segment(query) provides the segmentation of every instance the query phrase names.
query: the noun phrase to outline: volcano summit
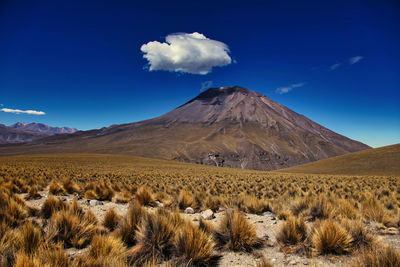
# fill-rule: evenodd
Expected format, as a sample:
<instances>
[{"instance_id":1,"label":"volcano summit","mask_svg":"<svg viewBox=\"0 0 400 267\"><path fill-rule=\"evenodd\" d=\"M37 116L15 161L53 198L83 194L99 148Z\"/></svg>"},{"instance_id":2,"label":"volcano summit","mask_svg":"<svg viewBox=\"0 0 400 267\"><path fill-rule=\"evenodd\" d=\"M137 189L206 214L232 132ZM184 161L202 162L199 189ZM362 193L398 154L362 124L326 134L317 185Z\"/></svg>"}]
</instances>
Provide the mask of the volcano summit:
<instances>
[{"instance_id":1,"label":"volcano summit","mask_svg":"<svg viewBox=\"0 0 400 267\"><path fill-rule=\"evenodd\" d=\"M48 137L22 145L11 145L0 147L0 154L42 153L69 152L108 153L129 154L139 156L168 159L211 165L250 169L271 170L283 168L370 148L369 146L336 133L324 127L272 100L265 96L243 87L235 86L229 87L210 88L185 104L159 117L139 122L112 126L105 128L66 135Z\"/></svg>"}]
</instances>

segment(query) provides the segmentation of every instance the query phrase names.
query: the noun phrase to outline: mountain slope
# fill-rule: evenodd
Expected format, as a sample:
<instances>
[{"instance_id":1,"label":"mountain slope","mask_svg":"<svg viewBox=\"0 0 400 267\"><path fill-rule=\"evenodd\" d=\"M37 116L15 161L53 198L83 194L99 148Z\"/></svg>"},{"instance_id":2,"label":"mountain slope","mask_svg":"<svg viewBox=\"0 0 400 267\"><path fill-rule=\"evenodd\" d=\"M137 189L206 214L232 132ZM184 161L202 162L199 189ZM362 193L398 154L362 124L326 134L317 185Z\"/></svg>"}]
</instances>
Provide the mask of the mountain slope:
<instances>
[{"instance_id":1,"label":"mountain slope","mask_svg":"<svg viewBox=\"0 0 400 267\"><path fill-rule=\"evenodd\" d=\"M10 144L31 142L31 141L55 134L69 133L73 133L78 130L74 128L62 127L63 128L55 127L51 127L47 125L39 123L34 123L26 124L22 122L19 122L12 125L6 126L0 123L0 144Z\"/></svg>"},{"instance_id":2,"label":"mountain slope","mask_svg":"<svg viewBox=\"0 0 400 267\"><path fill-rule=\"evenodd\" d=\"M26 131L35 132L41 133L45 135L49 135L67 133L73 133L77 131L77 129L76 128L62 127L53 127L40 123L34 123L26 124L22 122L18 122L10 126L9 127Z\"/></svg>"},{"instance_id":3,"label":"mountain slope","mask_svg":"<svg viewBox=\"0 0 400 267\"><path fill-rule=\"evenodd\" d=\"M387 175L400 176L400 144L396 144L394 145L388 146L356 152L323 160L289 168L279 170L279 172L290 173L328 174L360 175Z\"/></svg>"},{"instance_id":4,"label":"mountain slope","mask_svg":"<svg viewBox=\"0 0 400 267\"><path fill-rule=\"evenodd\" d=\"M42 138L46 136L46 135L40 133L30 132L25 131L6 126L2 124L0 124L0 144L15 143L29 142L39 138Z\"/></svg>"},{"instance_id":5,"label":"mountain slope","mask_svg":"<svg viewBox=\"0 0 400 267\"><path fill-rule=\"evenodd\" d=\"M97 130L81 132L66 136L52 136L24 146L0 147L0 155L27 153L79 152L102 153L117 153L176 160L212 165L263 170L272 170L296 165L369 148L368 146L335 133L258 93L238 86L230 87L211 88L185 104L160 117L135 123L115 125Z\"/></svg>"}]
</instances>

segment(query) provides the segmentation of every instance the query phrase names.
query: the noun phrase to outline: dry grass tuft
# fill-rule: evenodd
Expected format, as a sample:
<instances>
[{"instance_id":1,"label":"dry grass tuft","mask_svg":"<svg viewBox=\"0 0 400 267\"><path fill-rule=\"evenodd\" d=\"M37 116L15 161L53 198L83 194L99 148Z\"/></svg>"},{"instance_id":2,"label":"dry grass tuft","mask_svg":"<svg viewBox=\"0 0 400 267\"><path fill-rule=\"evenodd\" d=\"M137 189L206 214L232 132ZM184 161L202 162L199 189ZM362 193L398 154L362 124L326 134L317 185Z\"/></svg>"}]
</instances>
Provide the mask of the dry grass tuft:
<instances>
[{"instance_id":1,"label":"dry grass tuft","mask_svg":"<svg viewBox=\"0 0 400 267\"><path fill-rule=\"evenodd\" d=\"M81 215L75 213L70 210L62 210L52 215L50 220L49 229L48 235L51 240L63 242L64 247L69 247L82 248L87 246L90 242L93 236L97 231L97 226L90 221L85 216Z\"/></svg>"},{"instance_id":2,"label":"dry grass tuft","mask_svg":"<svg viewBox=\"0 0 400 267\"><path fill-rule=\"evenodd\" d=\"M71 178L68 178L64 180L63 185L64 190L69 194L72 194L79 191L79 189L77 185L73 182Z\"/></svg>"},{"instance_id":3,"label":"dry grass tuft","mask_svg":"<svg viewBox=\"0 0 400 267\"><path fill-rule=\"evenodd\" d=\"M176 251L177 255L182 255L181 257L183 258L180 262L181 265L190 263L196 266L210 266L212 262L215 266L215 257L213 256L213 252L215 245L211 234L207 233L195 226L190 222L186 222L177 236L175 241Z\"/></svg>"},{"instance_id":4,"label":"dry grass tuft","mask_svg":"<svg viewBox=\"0 0 400 267\"><path fill-rule=\"evenodd\" d=\"M158 262L168 259L172 254L174 247L174 225L169 221L167 217L159 213L147 214L143 219L136 233L137 245L132 248L130 255L130 262L137 264L142 264L152 259Z\"/></svg>"},{"instance_id":5,"label":"dry grass tuft","mask_svg":"<svg viewBox=\"0 0 400 267\"><path fill-rule=\"evenodd\" d=\"M135 195L136 197L136 199L141 205L146 206L150 206L154 205L155 199L155 198L150 190L145 186L141 186L137 191Z\"/></svg>"},{"instance_id":6,"label":"dry grass tuft","mask_svg":"<svg viewBox=\"0 0 400 267\"><path fill-rule=\"evenodd\" d=\"M41 210L41 216L46 219L50 218L56 211L61 211L59 210L67 209L67 204L61 200L59 199L54 198L53 196L49 196L42 205Z\"/></svg>"},{"instance_id":7,"label":"dry grass tuft","mask_svg":"<svg viewBox=\"0 0 400 267\"><path fill-rule=\"evenodd\" d=\"M91 242L90 248L88 254L78 259L78 265L85 266L122 266L126 265L127 255L126 247L122 241L117 237L110 235L106 236L102 235L96 235Z\"/></svg>"},{"instance_id":8,"label":"dry grass tuft","mask_svg":"<svg viewBox=\"0 0 400 267\"><path fill-rule=\"evenodd\" d=\"M39 199L43 197L38 193L38 187L35 185L33 185L30 189L27 196L26 195L25 200Z\"/></svg>"},{"instance_id":9,"label":"dry grass tuft","mask_svg":"<svg viewBox=\"0 0 400 267\"><path fill-rule=\"evenodd\" d=\"M117 226L120 219L120 216L116 213L114 209L112 208L107 211L104 218L103 225L104 226L111 231L115 231L114 230Z\"/></svg>"},{"instance_id":10,"label":"dry grass tuft","mask_svg":"<svg viewBox=\"0 0 400 267\"><path fill-rule=\"evenodd\" d=\"M350 252L353 239L345 229L332 219L328 219L317 223L315 227L314 232L312 238L312 243L316 250L320 254L330 254L328 253L337 254L344 254Z\"/></svg>"},{"instance_id":11,"label":"dry grass tuft","mask_svg":"<svg viewBox=\"0 0 400 267\"><path fill-rule=\"evenodd\" d=\"M400 266L400 255L399 251L387 246L378 245L371 248L364 249L359 255L357 259L353 262L352 266L355 267L393 267Z\"/></svg>"},{"instance_id":12,"label":"dry grass tuft","mask_svg":"<svg viewBox=\"0 0 400 267\"><path fill-rule=\"evenodd\" d=\"M187 208L188 207L192 207L194 210L195 208L195 200L193 196L190 192L186 191L180 191L178 198L178 207L183 210Z\"/></svg>"},{"instance_id":13,"label":"dry grass tuft","mask_svg":"<svg viewBox=\"0 0 400 267\"><path fill-rule=\"evenodd\" d=\"M352 247L356 250L363 248L369 247L373 246L376 242L374 235L366 229L363 225L362 221L357 221L343 220L342 223L351 236L353 241L352 242Z\"/></svg>"},{"instance_id":14,"label":"dry grass tuft","mask_svg":"<svg viewBox=\"0 0 400 267\"><path fill-rule=\"evenodd\" d=\"M138 201L135 201L131 202L127 212L126 216L121 219L119 224L118 225L118 234L126 245L130 246L135 244L136 242L136 231L142 219L147 213L141 206L139 202Z\"/></svg>"},{"instance_id":15,"label":"dry grass tuft","mask_svg":"<svg viewBox=\"0 0 400 267\"><path fill-rule=\"evenodd\" d=\"M55 195L60 195L65 193L63 188L54 180L53 179L49 187L49 193Z\"/></svg>"},{"instance_id":16,"label":"dry grass tuft","mask_svg":"<svg viewBox=\"0 0 400 267\"><path fill-rule=\"evenodd\" d=\"M267 211L271 211L271 208L266 200L262 199L258 199L257 197L250 195L246 195L242 197L241 202L241 210L247 213L260 214Z\"/></svg>"},{"instance_id":17,"label":"dry grass tuft","mask_svg":"<svg viewBox=\"0 0 400 267\"><path fill-rule=\"evenodd\" d=\"M92 190L87 190L85 193L84 197L87 199L97 199L98 197L98 195Z\"/></svg>"},{"instance_id":18,"label":"dry grass tuft","mask_svg":"<svg viewBox=\"0 0 400 267\"><path fill-rule=\"evenodd\" d=\"M250 251L262 245L262 241L257 237L256 233L255 226L249 223L245 217L240 211L236 210L227 210L225 215L220 223L218 228L216 231L216 238L220 246L223 246L235 251Z\"/></svg>"},{"instance_id":19,"label":"dry grass tuft","mask_svg":"<svg viewBox=\"0 0 400 267\"><path fill-rule=\"evenodd\" d=\"M282 226L279 231L277 235L277 239L281 244L286 245L295 245L305 240L307 236L307 228L305 224L304 220L301 216L300 218L289 217Z\"/></svg>"}]
</instances>

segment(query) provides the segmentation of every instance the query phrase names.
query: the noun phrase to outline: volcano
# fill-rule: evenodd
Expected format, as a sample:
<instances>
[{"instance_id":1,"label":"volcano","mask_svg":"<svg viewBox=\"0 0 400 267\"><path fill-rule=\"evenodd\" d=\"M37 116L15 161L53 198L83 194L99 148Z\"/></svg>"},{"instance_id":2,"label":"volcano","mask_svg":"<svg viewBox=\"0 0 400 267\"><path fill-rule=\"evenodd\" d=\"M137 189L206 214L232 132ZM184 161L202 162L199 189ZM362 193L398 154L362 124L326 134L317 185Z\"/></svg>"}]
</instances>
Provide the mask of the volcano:
<instances>
[{"instance_id":1,"label":"volcano","mask_svg":"<svg viewBox=\"0 0 400 267\"><path fill-rule=\"evenodd\" d=\"M369 146L334 132L293 111L261 94L239 86L228 87L210 88L183 105L159 117L134 123L115 125L97 130L82 131L67 135L57 135L44 138L22 145L10 145L0 147L0 155L7 155L27 153L74 153L78 152L93 153L114 153L175 160L194 163L248 169L273 170L297 165L370 148Z\"/></svg>"}]
</instances>

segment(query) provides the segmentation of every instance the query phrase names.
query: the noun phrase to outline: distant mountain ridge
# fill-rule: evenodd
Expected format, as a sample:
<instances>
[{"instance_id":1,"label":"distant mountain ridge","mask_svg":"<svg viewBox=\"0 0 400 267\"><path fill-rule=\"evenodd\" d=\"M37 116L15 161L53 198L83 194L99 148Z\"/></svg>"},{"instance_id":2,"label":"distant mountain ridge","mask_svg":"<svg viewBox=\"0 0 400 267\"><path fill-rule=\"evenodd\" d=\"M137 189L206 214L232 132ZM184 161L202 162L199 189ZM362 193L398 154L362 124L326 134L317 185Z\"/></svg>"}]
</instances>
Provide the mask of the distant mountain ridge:
<instances>
[{"instance_id":1,"label":"distant mountain ridge","mask_svg":"<svg viewBox=\"0 0 400 267\"><path fill-rule=\"evenodd\" d=\"M169 159L202 164L248 169L273 170L297 165L370 148L369 146L336 133L318 124L259 93L239 86L211 88L203 92L193 99L173 110L159 117L138 122L106 127L101 129L74 133L69 135L52 136L35 141L25 145L6 147L0 147L0 155L10 155L32 153L58 153L71 152L127 154L146 157Z\"/></svg>"},{"instance_id":2,"label":"distant mountain ridge","mask_svg":"<svg viewBox=\"0 0 400 267\"><path fill-rule=\"evenodd\" d=\"M9 126L0 124L0 144L5 144L24 143L28 142L56 134L73 133L78 130L74 128L64 127L53 127L40 123L32 123L26 124L22 122L18 122L14 124Z\"/></svg>"},{"instance_id":3,"label":"distant mountain ridge","mask_svg":"<svg viewBox=\"0 0 400 267\"><path fill-rule=\"evenodd\" d=\"M77 128L61 127L53 127L40 123L32 123L26 124L23 122L18 122L14 124L9 126L9 127L26 131L28 131L40 133L47 135L59 134L66 133L73 133L79 130L75 129Z\"/></svg>"}]
</instances>

